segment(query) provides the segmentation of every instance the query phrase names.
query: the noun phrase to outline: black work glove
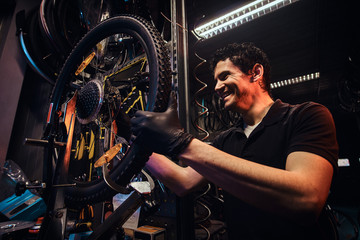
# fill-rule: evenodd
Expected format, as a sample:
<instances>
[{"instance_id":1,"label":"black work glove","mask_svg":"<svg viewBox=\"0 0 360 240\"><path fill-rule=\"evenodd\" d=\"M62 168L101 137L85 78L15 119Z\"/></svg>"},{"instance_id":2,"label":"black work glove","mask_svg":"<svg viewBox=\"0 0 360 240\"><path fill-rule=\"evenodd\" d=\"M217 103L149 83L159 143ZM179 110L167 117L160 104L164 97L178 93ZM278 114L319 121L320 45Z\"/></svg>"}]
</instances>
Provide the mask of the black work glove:
<instances>
[{"instance_id":1,"label":"black work glove","mask_svg":"<svg viewBox=\"0 0 360 240\"><path fill-rule=\"evenodd\" d=\"M176 96L173 91L170 95L169 105L166 111L161 113L157 112L137 111L131 121L132 126L131 129L137 137L137 143L147 148L148 150L174 158L184 150L189 144L193 138L192 134L185 133L180 124L177 112L177 105Z\"/></svg>"}]
</instances>

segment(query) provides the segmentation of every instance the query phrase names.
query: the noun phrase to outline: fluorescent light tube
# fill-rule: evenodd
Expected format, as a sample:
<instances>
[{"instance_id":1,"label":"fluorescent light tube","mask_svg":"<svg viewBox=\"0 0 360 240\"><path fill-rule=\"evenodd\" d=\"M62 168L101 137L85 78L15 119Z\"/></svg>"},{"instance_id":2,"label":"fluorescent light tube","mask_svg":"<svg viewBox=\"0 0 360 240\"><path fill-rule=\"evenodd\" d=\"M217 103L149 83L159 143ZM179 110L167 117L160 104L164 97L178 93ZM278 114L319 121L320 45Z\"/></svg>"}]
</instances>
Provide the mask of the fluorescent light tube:
<instances>
[{"instance_id":1,"label":"fluorescent light tube","mask_svg":"<svg viewBox=\"0 0 360 240\"><path fill-rule=\"evenodd\" d=\"M262 16L266 14L293 3L300 0L256 0L244 6L239 8L216 19L202 25L198 27L194 30L197 35L203 38L207 39L215 36L231 29L239 26L254 19Z\"/></svg>"},{"instance_id":2,"label":"fluorescent light tube","mask_svg":"<svg viewBox=\"0 0 360 240\"><path fill-rule=\"evenodd\" d=\"M318 79L320 78L320 72L314 72L316 73L312 73L296 77L285 80L280 81L276 82L270 84L270 88L272 89L295 84L307 81Z\"/></svg>"}]
</instances>

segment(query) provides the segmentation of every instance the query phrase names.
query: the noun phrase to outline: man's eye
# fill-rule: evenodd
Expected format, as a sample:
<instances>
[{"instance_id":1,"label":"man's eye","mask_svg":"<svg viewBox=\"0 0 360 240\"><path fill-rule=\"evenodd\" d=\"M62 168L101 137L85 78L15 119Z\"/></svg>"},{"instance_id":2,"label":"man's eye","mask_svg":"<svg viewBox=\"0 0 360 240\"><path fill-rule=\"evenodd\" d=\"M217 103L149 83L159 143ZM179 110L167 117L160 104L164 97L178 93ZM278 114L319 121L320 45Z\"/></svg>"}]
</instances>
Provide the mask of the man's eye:
<instances>
[{"instance_id":1,"label":"man's eye","mask_svg":"<svg viewBox=\"0 0 360 240\"><path fill-rule=\"evenodd\" d=\"M230 74L225 74L220 76L220 80L222 80L222 81L227 79L229 75Z\"/></svg>"}]
</instances>

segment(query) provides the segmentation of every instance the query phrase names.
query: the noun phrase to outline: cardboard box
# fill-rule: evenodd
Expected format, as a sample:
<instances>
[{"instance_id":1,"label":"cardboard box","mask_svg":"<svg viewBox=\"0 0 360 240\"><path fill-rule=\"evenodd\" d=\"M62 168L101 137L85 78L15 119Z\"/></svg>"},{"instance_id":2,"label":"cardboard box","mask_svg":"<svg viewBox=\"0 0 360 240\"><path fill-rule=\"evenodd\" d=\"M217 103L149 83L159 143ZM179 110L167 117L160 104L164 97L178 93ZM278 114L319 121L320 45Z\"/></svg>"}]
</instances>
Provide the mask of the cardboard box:
<instances>
[{"instance_id":1,"label":"cardboard box","mask_svg":"<svg viewBox=\"0 0 360 240\"><path fill-rule=\"evenodd\" d=\"M165 240L165 229L163 228L146 225L144 226L142 226L136 229L135 228L134 236L134 240Z\"/></svg>"}]
</instances>

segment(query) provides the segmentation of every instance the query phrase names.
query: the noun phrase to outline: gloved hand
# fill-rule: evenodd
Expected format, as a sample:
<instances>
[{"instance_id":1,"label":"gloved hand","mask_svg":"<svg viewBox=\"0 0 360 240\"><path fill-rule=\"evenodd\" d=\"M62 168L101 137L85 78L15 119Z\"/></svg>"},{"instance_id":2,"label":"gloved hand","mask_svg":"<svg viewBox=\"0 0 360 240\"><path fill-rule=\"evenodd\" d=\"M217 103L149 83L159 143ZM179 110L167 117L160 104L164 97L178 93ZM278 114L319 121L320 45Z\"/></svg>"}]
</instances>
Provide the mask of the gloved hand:
<instances>
[{"instance_id":1,"label":"gloved hand","mask_svg":"<svg viewBox=\"0 0 360 240\"><path fill-rule=\"evenodd\" d=\"M180 124L177 112L177 105L176 96L173 91L170 95L169 105L166 111L161 113L157 112L137 111L131 121L132 126L131 129L137 137L136 142L147 148L148 150L174 158L187 147L193 138L192 134L185 133Z\"/></svg>"}]
</instances>

